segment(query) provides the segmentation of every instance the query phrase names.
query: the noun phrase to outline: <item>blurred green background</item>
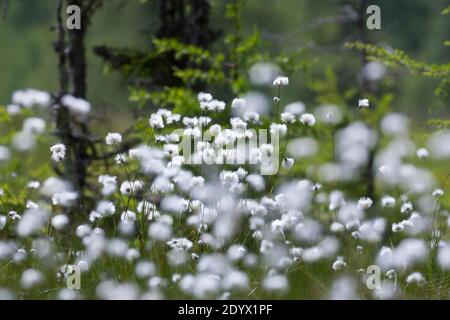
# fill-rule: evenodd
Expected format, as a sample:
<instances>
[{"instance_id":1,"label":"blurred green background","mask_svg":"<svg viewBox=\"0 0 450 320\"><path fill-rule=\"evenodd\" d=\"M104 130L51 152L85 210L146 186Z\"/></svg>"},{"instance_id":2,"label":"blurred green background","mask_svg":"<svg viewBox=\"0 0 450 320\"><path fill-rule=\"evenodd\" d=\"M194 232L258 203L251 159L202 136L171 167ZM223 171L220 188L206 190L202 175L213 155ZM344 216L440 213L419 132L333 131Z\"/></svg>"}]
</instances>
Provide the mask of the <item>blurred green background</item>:
<instances>
[{"instance_id":1,"label":"blurred green background","mask_svg":"<svg viewBox=\"0 0 450 320\"><path fill-rule=\"evenodd\" d=\"M352 13L359 1L327 0L247 0L242 16L244 34L250 34L256 27L261 34L266 48L276 54L295 52L305 47L310 57L319 57L321 70L328 66L332 67L340 82L356 82L360 63L360 53L345 49L343 44L354 39L358 31L353 23L342 23L342 17ZM10 0L8 9L4 17L0 19L0 104L9 104L11 93L15 90L27 87L53 91L57 88L56 58L51 45L55 35L50 28L54 22L56 0ZM116 72L106 75L101 59L93 54L92 46L105 44L112 47L145 48L150 44L150 31L156 27L155 8L150 1L144 5L138 0L107 0L105 5L96 14L87 37L88 65L88 97L98 113L110 110L127 112L134 104L128 100L129 93L124 79ZM401 49L416 59L432 63L448 62L450 55L450 47L443 46L444 39L449 39L450 19L440 14L449 2L444 0L382 0L369 2L380 6L382 23L381 30L366 30L368 41L391 47ZM438 99L433 94L435 84L432 80L409 75L406 71L395 78L395 108L418 118L434 112L436 116L448 116L450 106L435 108ZM303 100L308 104L314 101L310 91L305 90L301 73L297 73L291 83L287 97ZM222 12L227 0L213 0L212 25L218 29L227 29L227 22Z\"/></svg>"}]
</instances>

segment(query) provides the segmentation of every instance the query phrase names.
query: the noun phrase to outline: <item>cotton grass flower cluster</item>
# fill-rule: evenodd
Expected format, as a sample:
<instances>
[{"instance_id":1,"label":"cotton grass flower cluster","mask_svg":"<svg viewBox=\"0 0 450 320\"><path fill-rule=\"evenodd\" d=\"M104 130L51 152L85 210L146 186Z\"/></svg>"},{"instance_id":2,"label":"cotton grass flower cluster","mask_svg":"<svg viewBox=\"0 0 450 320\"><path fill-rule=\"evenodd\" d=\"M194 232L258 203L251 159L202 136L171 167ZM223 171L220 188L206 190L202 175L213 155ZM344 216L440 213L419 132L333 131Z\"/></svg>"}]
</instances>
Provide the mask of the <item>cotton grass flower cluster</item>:
<instances>
[{"instance_id":1,"label":"cotton grass flower cluster","mask_svg":"<svg viewBox=\"0 0 450 320\"><path fill-rule=\"evenodd\" d=\"M435 160L446 159L445 146L437 150L442 133L433 134L427 144L427 155L411 141L408 122L402 114L386 114L376 129L361 120L347 123L343 108L323 104L314 111L300 102L288 103L282 112L270 118L267 114L247 110L251 99L238 97L228 105L205 92L198 96L198 116L184 116L162 108L149 115L146 135L151 140L121 152L90 181L92 194L80 195L75 187L60 177L27 181L27 193L23 205L0 213L0 230L5 236L0 239L0 261L18 270L18 277L9 279L1 278L0 293L31 295L37 290L49 292L50 297L60 299L157 299L187 297L201 299L219 299L249 297L292 297L297 285L291 276L300 276L313 289L307 294L315 298L346 299L370 298L383 299L395 297L403 292L433 283L427 265L432 257L442 272L450 271L450 243L445 239L449 215L443 201L447 187L438 184L439 179L424 167L429 156ZM246 148L240 154L233 144L251 138L253 128L264 129L280 138L281 148L277 148L272 141ZM264 153L279 157L281 168L274 176L263 176L259 169ZM379 266L382 272L381 287L374 291L367 290L367 267L373 264ZM65 283L74 270L80 270L84 289L75 293L65 289ZM84 114L88 108L85 102L72 97L64 101L73 113ZM52 162L63 161L68 151L62 143L50 147ZM103 144L110 150L122 143L122 135L108 132ZM93 203L87 212L79 211L80 196L90 196ZM43 125L32 119L25 127L34 134L40 133ZM321 290L309 274L324 274L323 285L329 290ZM186 157L182 142L195 137L190 156ZM233 108L233 116L223 123L216 114ZM282 77L273 82L277 90L289 84L289 79ZM240 156L256 161L252 164L234 162ZM200 139L206 131L212 136L208 142Z\"/></svg>"}]
</instances>

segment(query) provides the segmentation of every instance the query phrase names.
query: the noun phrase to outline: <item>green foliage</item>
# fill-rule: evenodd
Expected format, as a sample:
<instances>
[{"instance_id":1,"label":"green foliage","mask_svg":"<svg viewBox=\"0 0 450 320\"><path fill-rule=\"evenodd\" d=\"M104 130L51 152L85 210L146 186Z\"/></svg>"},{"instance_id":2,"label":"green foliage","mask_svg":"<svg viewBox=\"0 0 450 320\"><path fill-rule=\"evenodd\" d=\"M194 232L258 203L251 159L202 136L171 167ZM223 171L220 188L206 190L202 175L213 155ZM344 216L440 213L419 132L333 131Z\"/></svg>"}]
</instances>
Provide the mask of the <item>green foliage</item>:
<instances>
[{"instance_id":1,"label":"green foliage","mask_svg":"<svg viewBox=\"0 0 450 320\"><path fill-rule=\"evenodd\" d=\"M356 96L357 92L356 87L352 87L347 89L342 92L342 90L339 86L339 82L337 77L335 73L331 67L327 67L324 72L324 78L316 79L311 79L308 84L309 88L317 95L316 99L318 103L325 104L329 103L338 105L342 106L349 105L351 100Z\"/></svg>"},{"instance_id":2,"label":"green foliage","mask_svg":"<svg viewBox=\"0 0 450 320\"><path fill-rule=\"evenodd\" d=\"M346 43L347 48L354 49L365 52L369 60L375 60L380 61L391 67L398 68L405 68L412 73L439 80L439 84L434 93L441 98L444 103L448 103L450 90L450 63L444 64L431 64L415 60L409 57L405 52L397 49L391 52L384 48L369 44L364 44L360 42Z\"/></svg>"}]
</instances>

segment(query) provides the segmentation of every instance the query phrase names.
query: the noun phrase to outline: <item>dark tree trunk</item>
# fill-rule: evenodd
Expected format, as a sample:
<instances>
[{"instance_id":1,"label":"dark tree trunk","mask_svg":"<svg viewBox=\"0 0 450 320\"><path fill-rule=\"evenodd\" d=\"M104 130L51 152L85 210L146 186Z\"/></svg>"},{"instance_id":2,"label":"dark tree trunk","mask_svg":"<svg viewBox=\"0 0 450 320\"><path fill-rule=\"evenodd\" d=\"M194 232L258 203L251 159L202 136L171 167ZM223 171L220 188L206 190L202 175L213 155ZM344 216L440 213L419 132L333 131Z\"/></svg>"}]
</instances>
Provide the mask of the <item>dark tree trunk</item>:
<instances>
[{"instance_id":1,"label":"dark tree trunk","mask_svg":"<svg viewBox=\"0 0 450 320\"><path fill-rule=\"evenodd\" d=\"M209 20L211 8L209 0L159 0L160 15L159 15L161 23L156 35L159 38L175 38L187 44L192 44L204 48L208 47L217 37L219 33L211 29Z\"/></svg>"},{"instance_id":2,"label":"dark tree trunk","mask_svg":"<svg viewBox=\"0 0 450 320\"><path fill-rule=\"evenodd\" d=\"M53 46L58 56L59 90L55 100L55 119L56 133L62 143L66 145L67 150L64 162L64 172L59 172L64 178L71 182L75 189L79 194L79 204L81 205L84 200L88 166L92 160L92 153L95 153L90 138L87 121L74 118L66 107L60 103L63 95L70 94L78 98L86 99L87 91L86 72L85 36L89 23L89 19L95 9L101 4L102 0L58 0L57 9L57 39ZM67 30L64 17L66 12L65 8L72 5L81 7L81 29ZM92 149L91 153L88 151Z\"/></svg>"}]
</instances>

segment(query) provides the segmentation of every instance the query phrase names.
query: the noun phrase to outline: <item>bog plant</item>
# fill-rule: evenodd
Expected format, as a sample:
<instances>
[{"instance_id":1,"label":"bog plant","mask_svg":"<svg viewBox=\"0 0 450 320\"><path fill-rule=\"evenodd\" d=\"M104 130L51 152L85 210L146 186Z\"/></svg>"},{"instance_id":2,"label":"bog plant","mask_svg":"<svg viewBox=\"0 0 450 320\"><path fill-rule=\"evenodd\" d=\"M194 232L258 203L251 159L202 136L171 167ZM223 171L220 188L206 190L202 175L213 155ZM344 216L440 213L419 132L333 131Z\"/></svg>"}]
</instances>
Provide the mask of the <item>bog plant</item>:
<instances>
[{"instance_id":1,"label":"bog plant","mask_svg":"<svg viewBox=\"0 0 450 320\"><path fill-rule=\"evenodd\" d=\"M288 77L279 77L273 80L274 103L268 112L259 112L239 96L227 104L208 93L198 93L195 113L186 115L162 108L148 115L140 145L123 149L124 139L120 133L110 132L105 136L104 147L116 155L112 164L95 166L96 202L90 210L80 210L77 188L61 177L44 175L31 179L26 170L13 177L2 177L6 186L14 179L21 179L25 194L20 197L10 188L0 191L0 298L115 299L208 298L314 298L345 299L372 298L381 299L419 297L448 298L450 261L449 222L448 204L445 199L449 176L436 176L427 167L445 165L450 157L449 141L450 133L444 129L431 134L427 141L414 142L408 118L403 114L387 111L374 118L370 100L364 97L350 110L337 105L321 105L313 109L300 102L284 101L282 92L289 83ZM28 114L20 131L9 134L10 140L1 142L0 159L6 165L22 152L30 152L46 132L46 121ZM4 119L16 119L38 107L51 108L52 102L47 93L33 90L15 92L12 104L2 111ZM48 162L62 167L68 150L59 140L44 149ZM86 101L67 96L72 113L90 116ZM267 164L265 155L275 156L282 167L271 175L262 175L260 169ZM267 130L273 138L257 145L250 142L254 132L260 129ZM381 275L379 286L368 285L368 269L379 268ZM183 141L195 141L187 153ZM372 179L373 189L368 196L367 179ZM236 164L239 157L254 161ZM197 139L205 133L210 133L210 139ZM80 278L74 278L74 270L79 270ZM245 148L235 148L240 141Z\"/></svg>"}]
</instances>

